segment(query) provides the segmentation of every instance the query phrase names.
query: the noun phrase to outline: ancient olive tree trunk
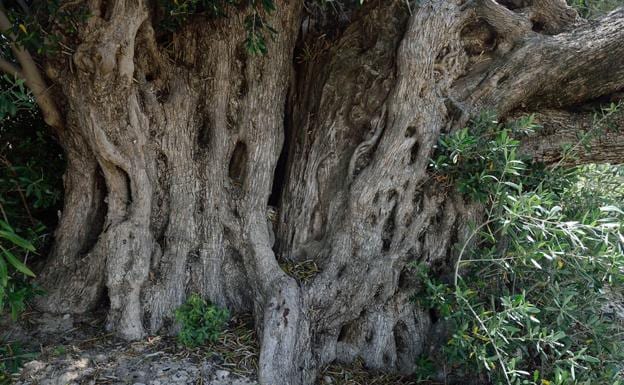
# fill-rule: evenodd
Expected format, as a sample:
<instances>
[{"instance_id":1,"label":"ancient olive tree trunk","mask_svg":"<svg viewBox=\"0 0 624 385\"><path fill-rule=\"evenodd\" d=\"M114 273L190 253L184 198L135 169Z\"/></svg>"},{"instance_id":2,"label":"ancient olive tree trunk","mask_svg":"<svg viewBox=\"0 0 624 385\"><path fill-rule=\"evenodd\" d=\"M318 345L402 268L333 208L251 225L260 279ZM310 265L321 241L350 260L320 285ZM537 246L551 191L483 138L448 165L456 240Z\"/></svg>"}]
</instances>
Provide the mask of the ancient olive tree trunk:
<instances>
[{"instance_id":1,"label":"ancient olive tree trunk","mask_svg":"<svg viewBox=\"0 0 624 385\"><path fill-rule=\"evenodd\" d=\"M145 3L119 1L100 14L90 18L82 33L82 41L73 56L74 74L61 70L61 62L47 70L67 97L68 121L65 134L69 161L67 178L68 198L58 233L56 249L40 279L50 294L39 302L42 309L58 312L84 312L96 306L105 290L110 303L107 326L124 338L137 339L171 325L173 311L194 291L235 311L254 311L261 330L266 330L261 373L268 383L278 383L277 375L286 378L302 377L296 369L303 364L307 341L299 336L309 329L301 304L300 287L280 269L273 253L270 227L266 214L274 171L283 141L283 118L292 54L301 4L280 4L280 14L271 21L281 32L272 45L272 57L249 57L241 46L245 35L243 14L209 25L202 23L186 25L173 42L172 56L165 56L156 42Z\"/></svg>"},{"instance_id":2,"label":"ancient olive tree trunk","mask_svg":"<svg viewBox=\"0 0 624 385\"><path fill-rule=\"evenodd\" d=\"M408 299L420 285L408 266L412 262L425 262L442 275L453 262L453 246L466 240L469 222L479 219L479 208L436 182L428 172L429 160L439 135L464 125L472 115L484 109L496 111L503 118L538 110L550 136L535 136L527 142L526 152L546 161L557 160L552 138L562 115L578 122L566 108L624 89L624 10L617 11L589 25L561 0L494 1L488 0L366 1L363 7L344 4L338 16L298 1L277 1L277 11L262 16L279 32L268 42L268 55L251 55L244 49L246 9L230 8L228 18L192 17L165 43L158 33L153 3L136 0L88 1L91 16L80 27L75 52L46 62L46 73L63 99L64 122L58 133L67 153L66 200L53 253L39 280L49 294L37 305L51 312L87 312L108 298L108 328L128 340L173 329L173 310L193 291L236 312L253 312L261 340L259 382L274 385L313 384L319 368L333 361L350 362L359 357L371 368L409 373L415 369L416 358L433 344L434 318ZM614 133L613 145L585 159L612 159L624 141ZM317 275L300 280L289 266L316 265ZM278 209L276 221L268 219L269 203Z\"/></svg>"}]
</instances>

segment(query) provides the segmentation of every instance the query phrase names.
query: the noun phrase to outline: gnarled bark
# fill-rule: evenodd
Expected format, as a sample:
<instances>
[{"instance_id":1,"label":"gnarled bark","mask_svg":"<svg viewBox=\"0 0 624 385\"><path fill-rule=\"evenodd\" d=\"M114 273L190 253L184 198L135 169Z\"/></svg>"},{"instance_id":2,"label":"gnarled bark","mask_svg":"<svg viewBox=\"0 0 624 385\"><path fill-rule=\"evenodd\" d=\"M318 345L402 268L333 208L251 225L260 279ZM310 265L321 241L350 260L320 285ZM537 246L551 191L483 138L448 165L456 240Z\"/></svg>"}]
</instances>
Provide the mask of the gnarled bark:
<instances>
[{"instance_id":1,"label":"gnarled bark","mask_svg":"<svg viewBox=\"0 0 624 385\"><path fill-rule=\"evenodd\" d=\"M193 18L174 35L167 47L156 37L148 1L89 1L93 15L81 28L72 66L52 61L48 66L67 101L66 128L61 137L68 154L67 197L52 256L40 280L50 295L39 302L42 309L58 312L84 312L96 306L106 292L110 303L108 327L129 340L173 329L173 312L192 291L232 310L254 312L261 341L259 376L262 384L312 384L322 364L363 359L367 367L408 373L415 370L417 355L428 352L434 320L409 298L420 285L408 268L411 262L427 263L442 275L454 258L454 245L465 240L470 222L480 219L479 208L435 181L426 169L439 134L462 126L481 109L493 109L503 118L548 107L567 117L561 110L624 88L624 12L618 10L597 23L587 24L561 1L466 1L428 0L407 8L404 1L369 1L361 8L346 6L347 20L334 21L316 13L304 14L302 2L278 1L276 13L264 16L279 32L268 43L268 56L250 56L243 48L246 10L231 8L228 19ZM320 272L305 283L289 275L279 266L304 261L316 264ZM546 160L552 150L537 137L527 141L527 152ZM267 219L269 201L278 204L277 224ZM539 115L545 126L551 113ZM606 151L621 151L621 144ZM595 158L613 161L612 155Z\"/></svg>"}]
</instances>

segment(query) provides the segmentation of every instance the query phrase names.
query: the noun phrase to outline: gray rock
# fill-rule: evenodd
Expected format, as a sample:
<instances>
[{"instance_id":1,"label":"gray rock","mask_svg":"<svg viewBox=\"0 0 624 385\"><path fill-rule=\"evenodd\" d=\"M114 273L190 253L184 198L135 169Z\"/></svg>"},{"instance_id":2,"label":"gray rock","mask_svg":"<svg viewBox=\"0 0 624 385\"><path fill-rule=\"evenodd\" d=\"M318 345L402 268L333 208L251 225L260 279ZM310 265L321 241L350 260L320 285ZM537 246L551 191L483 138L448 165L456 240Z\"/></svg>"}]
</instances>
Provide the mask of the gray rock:
<instances>
[{"instance_id":1,"label":"gray rock","mask_svg":"<svg viewBox=\"0 0 624 385\"><path fill-rule=\"evenodd\" d=\"M43 370L47 367L46 363L40 361L34 360L24 364L22 371L24 373L29 373L33 374L37 372L39 372Z\"/></svg>"},{"instance_id":2,"label":"gray rock","mask_svg":"<svg viewBox=\"0 0 624 385\"><path fill-rule=\"evenodd\" d=\"M230 374L230 372L225 370L217 370L215 373L215 377L218 379L222 380L228 378Z\"/></svg>"},{"instance_id":3,"label":"gray rock","mask_svg":"<svg viewBox=\"0 0 624 385\"><path fill-rule=\"evenodd\" d=\"M47 334L53 334L67 331L73 328L73 317L69 314L62 316L45 313L37 321L39 324L38 330L42 333Z\"/></svg>"},{"instance_id":4,"label":"gray rock","mask_svg":"<svg viewBox=\"0 0 624 385\"><path fill-rule=\"evenodd\" d=\"M104 354L96 354L93 359L94 362L97 363L104 363L108 361L108 357Z\"/></svg>"}]
</instances>

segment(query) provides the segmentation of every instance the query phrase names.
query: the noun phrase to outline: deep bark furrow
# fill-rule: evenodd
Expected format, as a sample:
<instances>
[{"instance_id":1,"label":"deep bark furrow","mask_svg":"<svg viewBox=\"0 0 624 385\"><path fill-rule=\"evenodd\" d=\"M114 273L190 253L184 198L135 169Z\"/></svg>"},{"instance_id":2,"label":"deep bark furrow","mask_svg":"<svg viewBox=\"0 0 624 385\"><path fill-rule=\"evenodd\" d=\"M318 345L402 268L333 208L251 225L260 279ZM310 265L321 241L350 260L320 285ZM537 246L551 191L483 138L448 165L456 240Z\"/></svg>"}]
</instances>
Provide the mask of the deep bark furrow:
<instances>
[{"instance_id":1,"label":"deep bark furrow","mask_svg":"<svg viewBox=\"0 0 624 385\"><path fill-rule=\"evenodd\" d=\"M97 304L103 291L103 284L105 261L94 256L91 251L102 230L106 211L104 199L105 193L101 174L94 156L81 138L63 136L67 164L64 179L64 208L56 231L55 242L48 258L46 267L38 279L47 292L46 296L37 301L37 306L47 311L61 313L70 310L82 313L87 311ZM65 135L71 135L69 129Z\"/></svg>"},{"instance_id":2,"label":"deep bark furrow","mask_svg":"<svg viewBox=\"0 0 624 385\"><path fill-rule=\"evenodd\" d=\"M367 6L328 52L302 65L302 71L316 70L311 76L298 78L300 84L294 102L293 118L296 125L290 152L292 161L288 171L285 192L281 203L278 237L283 243L280 250L284 257L293 260L303 260L320 257L319 242L324 236L328 225L342 214L341 197L333 198L343 193L344 186L352 153L359 144L373 134L374 128L370 121L377 115L394 84L394 68L396 48L400 40L407 15L400 1L385 5ZM318 95L314 99L309 93Z\"/></svg>"},{"instance_id":3,"label":"deep bark furrow","mask_svg":"<svg viewBox=\"0 0 624 385\"><path fill-rule=\"evenodd\" d=\"M186 297L186 287L188 279L187 262L198 243L198 224L195 216L197 197L201 193L199 180L193 158L196 134L195 129L195 120L193 108L197 103L197 98L185 83L178 79L176 86L163 109L168 118L156 121L162 126L156 128L155 132L161 132L160 147L163 168L157 171L163 175L157 180L162 180L157 187L163 191L160 195L160 204L167 202L163 212L157 214L167 218L166 227L161 229L163 242L156 247L151 263L151 276L142 294L147 305L146 309L148 313L147 322L152 333L162 328L164 319L170 316Z\"/></svg>"}]
</instances>

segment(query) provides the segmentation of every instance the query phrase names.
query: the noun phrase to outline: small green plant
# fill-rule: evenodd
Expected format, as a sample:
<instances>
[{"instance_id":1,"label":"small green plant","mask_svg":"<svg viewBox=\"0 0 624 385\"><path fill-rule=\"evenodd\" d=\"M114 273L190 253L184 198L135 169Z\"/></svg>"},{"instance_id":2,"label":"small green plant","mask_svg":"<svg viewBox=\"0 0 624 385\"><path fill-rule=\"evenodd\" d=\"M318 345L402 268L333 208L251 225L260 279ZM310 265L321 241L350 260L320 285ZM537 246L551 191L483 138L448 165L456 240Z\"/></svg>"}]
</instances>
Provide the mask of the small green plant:
<instances>
[{"instance_id":1,"label":"small green plant","mask_svg":"<svg viewBox=\"0 0 624 385\"><path fill-rule=\"evenodd\" d=\"M60 345L58 346L57 346L53 349L52 354L54 356L63 356L67 354L67 349L64 345Z\"/></svg>"},{"instance_id":2,"label":"small green plant","mask_svg":"<svg viewBox=\"0 0 624 385\"><path fill-rule=\"evenodd\" d=\"M183 305L178 308L175 313L176 321L181 324L181 329L178 335L179 342L188 347L196 347L204 344L207 342L213 343L217 341L224 329L230 317L229 311L209 303L196 294L192 294Z\"/></svg>"},{"instance_id":3,"label":"small green plant","mask_svg":"<svg viewBox=\"0 0 624 385\"><path fill-rule=\"evenodd\" d=\"M517 154L519 142L512 137L537 128L530 117L508 124L501 124L490 114L481 114L468 128L441 137L437 153L431 164L432 170L448 180L466 197L483 203L485 215L480 224L475 224L466 239L458 246L454 268L447 280L437 280L424 264L416 269L424 285L421 293L415 296L415 300L435 311L448 328L448 342L441 353L447 367L460 376L473 376L477 372L487 383L513 385L616 385L622 383L624 352L624 329L603 306L613 300L610 293L620 290L624 281L624 193L619 183L624 168L605 165L593 165L563 169L560 164L550 168L531 164Z\"/></svg>"}]
</instances>

